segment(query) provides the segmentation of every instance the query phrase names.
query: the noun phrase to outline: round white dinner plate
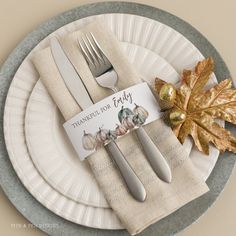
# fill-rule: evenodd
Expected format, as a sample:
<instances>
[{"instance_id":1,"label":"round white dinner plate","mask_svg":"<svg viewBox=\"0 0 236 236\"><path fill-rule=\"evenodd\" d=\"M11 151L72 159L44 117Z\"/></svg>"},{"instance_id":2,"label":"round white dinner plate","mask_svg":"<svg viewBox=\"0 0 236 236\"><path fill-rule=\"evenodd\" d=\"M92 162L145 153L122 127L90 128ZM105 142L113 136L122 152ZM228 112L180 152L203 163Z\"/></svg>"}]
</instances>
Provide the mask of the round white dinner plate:
<instances>
[{"instance_id":1,"label":"round white dinner plate","mask_svg":"<svg viewBox=\"0 0 236 236\"><path fill-rule=\"evenodd\" d=\"M80 165L86 178L81 178L81 185L87 186L84 182L92 184L88 186L94 186L97 192L95 197L87 197L93 193L85 189L78 192L71 191L67 198L69 186L60 184L64 181L58 183L50 181L42 172L42 167L33 163L28 151L26 144L24 129L25 109L30 95L38 79L38 75L30 60L34 51L39 50L48 46L50 37L57 36L61 37L72 31L77 30L87 23L95 19L95 15L71 23L59 29L39 43L26 58L18 70L14 78L10 87L6 102L4 117L4 131L6 144L11 161L19 177L25 186L32 194L35 198L52 211L61 216L76 223L92 227L108 229L117 229L122 228L122 226L112 210L108 208L102 194L97 187L96 183L83 164ZM105 18L105 20L120 41L138 45L150 55L152 50L156 57L162 58L170 65L179 73L185 68L192 68L198 61L203 59L201 53L185 38L180 34L171 28L159 22L146 18L138 16L122 14L105 14L97 17ZM200 171L202 176L205 180L212 170L219 154L217 150L213 148L211 150L212 157L207 157L198 152L194 151L196 155L192 157L193 162ZM144 61L144 55L141 60L136 61L141 64L135 66L146 65L143 67L149 74L154 66L149 62ZM69 165L74 164L78 166L78 161L72 162L73 154L68 161ZM59 142L65 142L59 134ZM88 205L80 204L80 200L86 203L87 200ZM59 126L60 122L55 120L54 124ZM58 113L55 109L54 115L59 117ZM104 207L93 207L97 204ZM84 191L90 193L83 196ZM33 155L34 162L37 157ZM157 75L152 73L152 78ZM35 149L35 144L31 147ZM80 182L80 178L76 181ZM52 177L54 174L48 176Z\"/></svg>"},{"instance_id":2,"label":"round white dinner plate","mask_svg":"<svg viewBox=\"0 0 236 236\"><path fill-rule=\"evenodd\" d=\"M102 192L98 186L95 179L86 162L81 162L78 158L72 146L69 142L62 125L65 122L61 116L55 104L40 81L39 81L34 88L29 99L27 106L25 120L25 135L30 155L36 167L49 184L62 194L78 202L97 207L109 207ZM141 75L148 83L152 83L156 76L170 82L176 83L179 79L178 73L163 59L151 51L142 47L128 43L122 43L123 48L129 59L139 71ZM145 69L145 65L153 65L149 69ZM189 145L188 149L191 149L191 145Z\"/></svg>"}]
</instances>

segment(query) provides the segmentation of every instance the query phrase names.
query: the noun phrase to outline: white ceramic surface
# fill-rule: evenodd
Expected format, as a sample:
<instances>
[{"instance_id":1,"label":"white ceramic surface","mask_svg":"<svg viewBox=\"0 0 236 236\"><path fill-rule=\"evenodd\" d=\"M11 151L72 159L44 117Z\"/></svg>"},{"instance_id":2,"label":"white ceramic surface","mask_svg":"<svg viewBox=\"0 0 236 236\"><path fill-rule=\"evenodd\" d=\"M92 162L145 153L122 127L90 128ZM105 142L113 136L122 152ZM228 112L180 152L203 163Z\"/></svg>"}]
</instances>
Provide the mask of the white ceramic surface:
<instances>
[{"instance_id":1,"label":"white ceramic surface","mask_svg":"<svg viewBox=\"0 0 236 236\"><path fill-rule=\"evenodd\" d=\"M69 141L62 125L64 122L58 110L43 86L39 80L31 94L27 107L25 119L25 131L28 149L34 163L36 167L49 184L64 195L78 202L97 207L109 207L90 170L86 162L81 162L78 158ZM176 83L179 79L177 72L164 60L151 51L141 47L127 43L122 43L123 48L131 61L149 83L153 82L154 75L163 78L167 81ZM152 65L149 71L143 69L147 63Z\"/></svg>"},{"instance_id":2,"label":"white ceramic surface","mask_svg":"<svg viewBox=\"0 0 236 236\"><path fill-rule=\"evenodd\" d=\"M37 81L38 76L30 60L34 51L39 50L49 45L49 38L53 36L63 36L81 27L96 18L94 16L76 21L61 28L42 41L27 57L22 64L16 74L12 82L7 99L6 104L4 118L4 129L6 144L10 158L17 173L23 183L30 192L44 205L57 214L67 219L80 224L92 227L110 229L118 229L122 227L114 213L108 208L98 208L87 205L80 204L66 197L49 184L36 168L32 161L27 149L24 131L24 122L25 110L29 96L33 88ZM184 68L191 68L195 63L203 58L200 52L184 37L169 27L152 20L138 16L121 14L106 14L98 17L104 18L120 41L132 43L151 50L167 61L179 73ZM192 159L197 167L202 170L202 176L206 179L213 168L218 156L218 151L211 149L214 154L214 158L202 156L199 152L194 152L197 154ZM139 64L145 63L145 66L142 71L146 70L150 75L152 65L145 62L145 56L141 56L143 60L138 61ZM96 198L98 204L102 204L101 198ZM103 203L106 206L105 200Z\"/></svg>"}]
</instances>

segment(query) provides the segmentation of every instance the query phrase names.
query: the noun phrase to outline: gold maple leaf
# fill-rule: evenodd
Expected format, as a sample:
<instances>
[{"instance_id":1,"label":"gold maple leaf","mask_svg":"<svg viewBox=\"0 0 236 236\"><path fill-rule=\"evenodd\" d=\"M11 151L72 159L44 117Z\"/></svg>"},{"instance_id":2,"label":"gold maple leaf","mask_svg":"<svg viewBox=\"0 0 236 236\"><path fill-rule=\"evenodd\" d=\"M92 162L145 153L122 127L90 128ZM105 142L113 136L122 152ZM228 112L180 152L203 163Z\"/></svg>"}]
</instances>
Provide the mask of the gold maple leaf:
<instances>
[{"instance_id":1,"label":"gold maple leaf","mask_svg":"<svg viewBox=\"0 0 236 236\"><path fill-rule=\"evenodd\" d=\"M229 131L225 129L215 122L215 119L221 119L236 124L236 89L232 89L232 81L228 79L221 82L208 90L203 90L210 77L214 68L214 62L212 58L208 58L198 63L193 71L189 70L184 70L182 76L180 88L176 88L175 98L172 102L172 107L169 111L170 113L176 109L181 113L181 112L185 114L183 122L172 127L175 134L182 144L187 136L190 135L193 139L195 144L199 150L206 154L209 154L209 143L213 143L222 153L227 150L236 153L236 137L232 135ZM154 85L159 95L162 86L167 83L157 78Z\"/></svg>"}]
</instances>

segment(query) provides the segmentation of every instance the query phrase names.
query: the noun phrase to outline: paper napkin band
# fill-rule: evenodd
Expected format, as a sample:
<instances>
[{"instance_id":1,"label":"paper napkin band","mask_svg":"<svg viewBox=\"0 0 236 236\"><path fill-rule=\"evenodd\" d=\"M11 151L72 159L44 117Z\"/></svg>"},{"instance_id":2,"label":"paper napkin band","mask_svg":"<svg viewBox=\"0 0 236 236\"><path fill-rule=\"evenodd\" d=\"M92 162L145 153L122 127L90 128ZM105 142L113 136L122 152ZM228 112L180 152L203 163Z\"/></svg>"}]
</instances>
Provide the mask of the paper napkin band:
<instances>
[{"instance_id":1,"label":"paper napkin band","mask_svg":"<svg viewBox=\"0 0 236 236\"><path fill-rule=\"evenodd\" d=\"M144 185L147 192L147 198L145 202L141 203L133 199L127 190L126 186L108 153L102 148L87 159L95 176L98 183L102 189L108 202L130 234L134 235L140 232L151 224L163 218L187 203L208 191L208 187L203 180L199 178L196 170L184 149L175 136L169 127L168 128L161 119L146 126L144 128L167 160L172 170L173 180L170 185L160 180L153 171L147 160L139 142L135 134L131 133L120 139L117 142L120 148ZM107 27L104 22L97 20L81 30L72 33L60 40L63 47L69 58L84 82L94 102L96 102L111 94L109 90L99 87L95 81L89 69L78 48L78 40L84 32L92 32L119 75L118 88L123 89L140 82L139 76L121 50L118 42L113 34ZM33 59L33 61L40 75L40 78L67 121L81 110L67 89L53 59L50 47L36 53Z\"/></svg>"}]
</instances>

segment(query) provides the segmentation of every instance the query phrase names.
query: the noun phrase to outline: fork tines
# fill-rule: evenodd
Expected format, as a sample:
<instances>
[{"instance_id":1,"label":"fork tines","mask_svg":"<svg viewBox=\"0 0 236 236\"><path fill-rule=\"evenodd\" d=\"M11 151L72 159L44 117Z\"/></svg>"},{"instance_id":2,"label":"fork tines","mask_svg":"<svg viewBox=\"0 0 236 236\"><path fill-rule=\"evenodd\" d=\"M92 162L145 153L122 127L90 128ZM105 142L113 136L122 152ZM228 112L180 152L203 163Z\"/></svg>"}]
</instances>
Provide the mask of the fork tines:
<instances>
[{"instance_id":1,"label":"fork tines","mask_svg":"<svg viewBox=\"0 0 236 236\"><path fill-rule=\"evenodd\" d=\"M86 33L84 37L82 37L80 41L78 41L80 47L84 55L88 60L89 58L90 63L94 63L93 64L97 61L103 60L102 59L102 58L99 48L98 44L92 33L89 33L89 35L87 34ZM90 60L91 59L93 60Z\"/></svg>"},{"instance_id":2,"label":"fork tines","mask_svg":"<svg viewBox=\"0 0 236 236\"><path fill-rule=\"evenodd\" d=\"M78 44L85 59L86 60L89 67L94 76L96 77L103 73L105 71L112 67L111 63L109 61L105 55L99 44L94 36L91 32L90 32L86 34L79 39L78 40Z\"/></svg>"}]
</instances>

